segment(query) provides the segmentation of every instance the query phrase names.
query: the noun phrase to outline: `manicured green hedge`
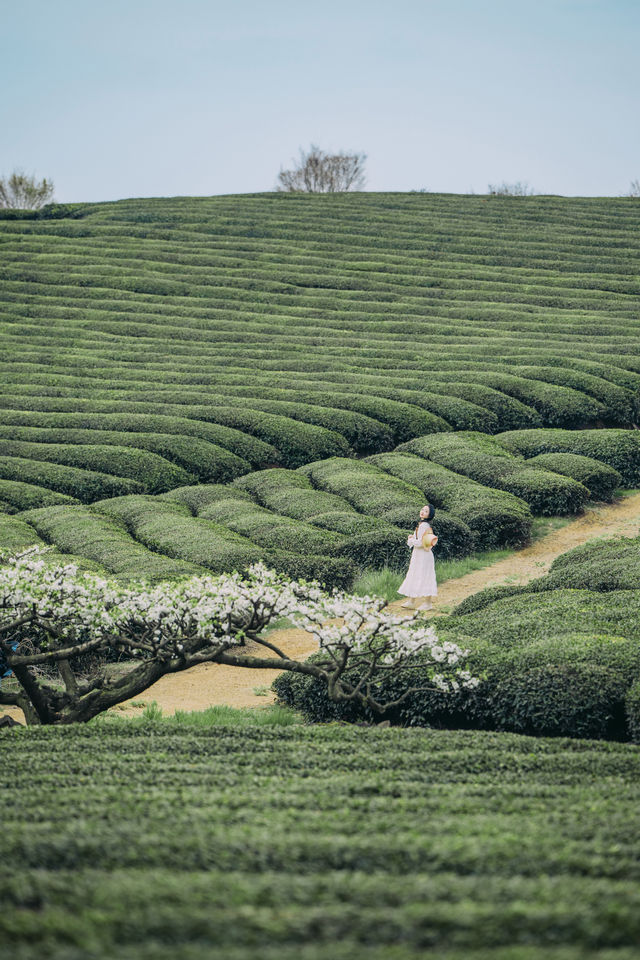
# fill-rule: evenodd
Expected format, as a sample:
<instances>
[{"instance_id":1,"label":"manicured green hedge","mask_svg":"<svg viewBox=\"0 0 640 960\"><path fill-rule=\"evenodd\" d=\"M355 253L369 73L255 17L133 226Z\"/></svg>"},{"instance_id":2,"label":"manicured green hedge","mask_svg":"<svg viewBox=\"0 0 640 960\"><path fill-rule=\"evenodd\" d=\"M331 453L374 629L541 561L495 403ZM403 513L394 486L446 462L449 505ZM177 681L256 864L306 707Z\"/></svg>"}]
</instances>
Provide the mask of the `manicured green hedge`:
<instances>
[{"instance_id":1,"label":"manicured green hedge","mask_svg":"<svg viewBox=\"0 0 640 960\"><path fill-rule=\"evenodd\" d=\"M579 512L589 496L589 489L570 478L541 469L533 469L520 458L507 454L505 450L481 433L452 433L421 437L399 447L397 452L405 451L441 465L457 473L462 474L486 486L507 491L524 500L535 514L560 515Z\"/></svg>"},{"instance_id":2,"label":"manicured green hedge","mask_svg":"<svg viewBox=\"0 0 640 960\"><path fill-rule=\"evenodd\" d=\"M395 452L367 458L366 463L374 465L422 492L422 499L440 507L466 524L473 533L475 549L489 549L497 546L523 544L530 536L532 517L528 506L520 499L507 492L491 489L441 466L408 453Z\"/></svg>"},{"instance_id":3,"label":"manicured green hedge","mask_svg":"<svg viewBox=\"0 0 640 960\"><path fill-rule=\"evenodd\" d=\"M574 389L529 379L504 372L494 373L481 368L476 371L461 371L448 376L456 382L470 381L488 386L501 391L533 407L539 412L545 425L550 427L583 428L602 418L606 413L606 407L594 398ZM439 373L439 379L448 379L445 375Z\"/></svg>"},{"instance_id":4,"label":"manicured green hedge","mask_svg":"<svg viewBox=\"0 0 640 960\"><path fill-rule=\"evenodd\" d=\"M0 426L0 444L4 439L49 444L64 445L71 444L91 448L95 445L114 445L149 451L179 466L203 482L228 481L249 471L251 467L249 462L238 457L222 447L196 437L182 437L171 434L143 433L119 431Z\"/></svg>"},{"instance_id":5,"label":"manicured green hedge","mask_svg":"<svg viewBox=\"0 0 640 960\"><path fill-rule=\"evenodd\" d=\"M533 430L511 431L499 434L496 439L507 449L520 453L528 460L544 453L572 453L593 458L606 464L619 472L625 485L632 486L640 486L640 434L636 431L616 429L571 431L567 430Z\"/></svg>"},{"instance_id":6,"label":"manicured green hedge","mask_svg":"<svg viewBox=\"0 0 640 960\"><path fill-rule=\"evenodd\" d=\"M76 498L50 490L43 486L12 480L0 479L0 499L7 504L7 512L18 512L34 508L46 506L77 503Z\"/></svg>"},{"instance_id":7,"label":"manicured green hedge","mask_svg":"<svg viewBox=\"0 0 640 960\"><path fill-rule=\"evenodd\" d=\"M483 681L476 690L445 693L427 686L417 690L401 705L386 714L391 723L403 726L437 726L503 730L538 736L567 736L594 739L628 739L630 733L625 720L624 706L625 696L640 667L640 651L635 640L616 637L579 635L548 638L510 647L473 635L473 621L462 639L470 651L467 667ZM353 722L373 719L371 712L350 704L337 704L330 700L323 685L311 678L296 674L282 673L272 685L281 701L301 711L310 722L337 720ZM406 690L407 677L386 674L379 678L381 699L394 700ZM419 686L419 673L413 675L413 682ZM354 671L353 680L360 676Z\"/></svg>"},{"instance_id":8,"label":"manicured green hedge","mask_svg":"<svg viewBox=\"0 0 640 960\"><path fill-rule=\"evenodd\" d=\"M121 412L101 412L102 402L85 400L78 404L82 412L73 409L73 405L59 412L45 412L27 409L23 410L2 409L2 423L8 426L30 427L51 430L83 430L101 432L168 434L197 438L224 448L241 459L250 463L253 468L259 469L277 461L278 453L274 447L246 433L222 425L175 415L135 412L131 409ZM127 404L115 404L116 407L125 408ZM110 408L115 405L107 403L105 407Z\"/></svg>"},{"instance_id":9,"label":"manicured green hedge","mask_svg":"<svg viewBox=\"0 0 640 960\"><path fill-rule=\"evenodd\" d=\"M251 502L250 495L233 484L203 484L176 488L159 496L158 500L166 500L183 504L187 506L193 515L197 515L206 507L221 500L234 499Z\"/></svg>"},{"instance_id":10,"label":"manicured green hedge","mask_svg":"<svg viewBox=\"0 0 640 960\"><path fill-rule=\"evenodd\" d=\"M234 533L222 525L189 516L188 507L150 497L135 496L104 500L92 505L93 509L121 521L134 538L151 550L172 558L200 565L215 573L220 573L243 568L262 559L264 551L245 538Z\"/></svg>"},{"instance_id":11,"label":"manicured green hedge","mask_svg":"<svg viewBox=\"0 0 640 960\"><path fill-rule=\"evenodd\" d=\"M352 587L357 571L356 566L349 558L319 554L309 556L302 554L280 549L271 549L264 552L263 560L270 567L296 580L317 581L328 590L334 589L349 591Z\"/></svg>"},{"instance_id":12,"label":"manicured green hedge","mask_svg":"<svg viewBox=\"0 0 640 960\"><path fill-rule=\"evenodd\" d=\"M283 515L313 523L316 516L337 511L341 513L353 513L355 518L359 515L347 500L334 494L314 489L309 479L298 471L279 469L273 469L250 473L234 481L233 487L246 491L260 504Z\"/></svg>"},{"instance_id":13,"label":"manicured green hedge","mask_svg":"<svg viewBox=\"0 0 640 960\"><path fill-rule=\"evenodd\" d=\"M121 525L110 520L86 506L56 506L29 511L23 514L24 520L48 543L54 544L62 553L82 557L97 562L106 570L120 578L150 581L168 579L204 572L202 567L179 560L171 560L146 548L132 538Z\"/></svg>"},{"instance_id":14,"label":"manicured green hedge","mask_svg":"<svg viewBox=\"0 0 640 960\"><path fill-rule=\"evenodd\" d=\"M30 525L21 518L0 514L0 554L12 555L35 545L43 545L42 539Z\"/></svg>"},{"instance_id":15,"label":"manicured green hedge","mask_svg":"<svg viewBox=\"0 0 640 960\"><path fill-rule=\"evenodd\" d=\"M385 518L388 511L400 508L412 508L417 516L424 503L424 493L416 486L405 482L401 479L389 475L377 467L374 462L339 458L331 458L326 460L314 462L302 467L299 471L303 476L308 477L317 488L344 498L362 513Z\"/></svg>"},{"instance_id":16,"label":"manicured green hedge","mask_svg":"<svg viewBox=\"0 0 640 960\"><path fill-rule=\"evenodd\" d=\"M431 523L432 529L439 539L435 552L436 559L458 559L469 555L474 549L475 537L469 526L459 518L452 515L439 508ZM386 521L404 530L407 535L414 530L418 519L413 508L401 507L387 511L385 516Z\"/></svg>"},{"instance_id":17,"label":"manicured green hedge","mask_svg":"<svg viewBox=\"0 0 640 960\"><path fill-rule=\"evenodd\" d=\"M221 524L262 547L280 549L311 556L318 553L329 553L342 542L339 535L323 530L304 522L281 516L250 501L229 498L212 503L198 511L200 517Z\"/></svg>"},{"instance_id":18,"label":"manicured green hedge","mask_svg":"<svg viewBox=\"0 0 640 960\"><path fill-rule=\"evenodd\" d=\"M353 535L334 548L333 553L337 556L347 557L356 564L360 570L370 567L379 569L387 566L396 570L402 571L406 570L410 557L410 551L407 545L407 532L390 525L383 524L378 529Z\"/></svg>"},{"instance_id":19,"label":"manicured green hedge","mask_svg":"<svg viewBox=\"0 0 640 960\"><path fill-rule=\"evenodd\" d=\"M579 737L593 739L625 739L625 726L623 706L626 689L623 681L613 671L593 665L562 664L540 666L518 675L506 678L496 686L491 698L492 718L495 728L530 735Z\"/></svg>"},{"instance_id":20,"label":"manicured green hedge","mask_svg":"<svg viewBox=\"0 0 640 960\"><path fill-rule=\"evenodd\" d=\"M79 469L95 471L120 477L127 477L143 485L146 492L159 493L195 479L188 472L154 453L133 448L105 445L41 443L0 439L0 456L2 460L19 457L29 460L41 460L48 463L58 464Z\"/></svg>"},{"instance_id":21,"label":"manicured green hedge","mask_svg":"<svg viewBox=\"0 0 640 960\"><path fill-rule=\"evenodd\" d=\"M452 617L446 624L458 636L479 638L505 648L532 643L534 639L539 640L578 633L601 634L634 638L640 626L640 589L633 589L598 592L588 589L559 588L531 594L527 587L515 588L513 595L496 599L491 603L466 615Z\"/></svg>"},{"instance_id":22,"label":"manicured green hedge","mask_svg":"<svg viewBox=\"0 0 640 960\"><path fill-rule=\"evenodd\" d=\"M44 460L31 460L18 457L0 456L0 478L5 480L23 482L36 486L46 487L52 490L84 502L89 502L107 496L118 496L140 492L144 489L142 483L132 479L48 462Z\"/></svg>"},{"instance_id":23,"label":"manicured green hedge","mask_svg":"<svg viewBox=\"0 0 640 960\"><path fill-rule=\"evenodd\" d=\"M546 576L529 584L529 589L544 590L552 590L562 588L588 589L606 592L618 590L640 589L640 538L616 538L608 540L590 540L556 558Z\"/></svg>"},{"instance_id":24,"label":"manicured green hedge","mask_svg":"<svg viewBox=\"0 0 640 960\"><path fill-rule=\"evenodd\" d=\"M548 453L541 454L526 461L528 467L542 467L546 473L550 471L570 477L582 484L590 491L591 499L612 502L615 489L622 485L622 477L618 471L595 459L577 454L567 453Z\"/></svg>"},{"instance_id":25,"label":"manicured green hedge","mask_svg":"<svg viewBox=\"0 0 640 960\"><path fill-rule=\"evenodd\" d=\"M463 600L454 611L454 616L461 616L485 608L501 598L514 595L535 594L562 589L586 589L603 593L618 591L636 590L640 588L640 538L621 538L605 539L600 538L590 540L556 558L545 576L537 578L524 585L495 587L485 589Z\"/></svg>"},{"instance_id":26,"label":"manicured green hedge","mask_svg":"<svg viewBox=\"0 0 640 960\"><path fill-rule=\"evenodd\" d=\"M325 553L308 556L286 549L280 539L258 544L255 540L235 532L227 526L202 516L194 517L190 514L191 507L197 502L190 498L173 501L166 498L145 496L133 496L100 501L90 508L104 514L122 523L133 537L150 550L171 558L201 566L215 573L222 573L245 569L253 563L260 561L294 578L317 579L329 588L348 589L352 586L356 571L350 560L330 556ZM233 507L246 509L244 500L228 499L225 516L229 516ZM203 511L214 510L219 501L213 500ZM249 510L260 510L249 503ZM314 534L320 534L318 530L311 528Z\"/></svg>"}]
</instances>

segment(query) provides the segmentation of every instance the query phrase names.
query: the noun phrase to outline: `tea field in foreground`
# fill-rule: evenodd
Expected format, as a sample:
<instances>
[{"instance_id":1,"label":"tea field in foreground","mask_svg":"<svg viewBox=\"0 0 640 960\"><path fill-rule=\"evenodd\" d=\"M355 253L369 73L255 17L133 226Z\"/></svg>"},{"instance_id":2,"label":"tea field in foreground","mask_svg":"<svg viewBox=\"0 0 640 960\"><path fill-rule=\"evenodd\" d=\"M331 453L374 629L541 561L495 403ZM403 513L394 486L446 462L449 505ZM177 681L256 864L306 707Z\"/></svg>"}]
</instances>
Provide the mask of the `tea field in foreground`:
<instances>
[{"instance_id":1,"label":"tea field in foreground","mask_svg":"<svg viewBox=\"0 0 640 960\"><path fill-rule=\"evenodd\" d=\"M90 957L264 960L412 960L421 956L509 960L635 959L640 936L639 749L632 745L483 733L341 727L181 727L175 723L102 723L65 729L33 729L0 733L3 770L13 783L0 834L0 943L17 960L78 960Z\"/></svg>"}]
</instances>

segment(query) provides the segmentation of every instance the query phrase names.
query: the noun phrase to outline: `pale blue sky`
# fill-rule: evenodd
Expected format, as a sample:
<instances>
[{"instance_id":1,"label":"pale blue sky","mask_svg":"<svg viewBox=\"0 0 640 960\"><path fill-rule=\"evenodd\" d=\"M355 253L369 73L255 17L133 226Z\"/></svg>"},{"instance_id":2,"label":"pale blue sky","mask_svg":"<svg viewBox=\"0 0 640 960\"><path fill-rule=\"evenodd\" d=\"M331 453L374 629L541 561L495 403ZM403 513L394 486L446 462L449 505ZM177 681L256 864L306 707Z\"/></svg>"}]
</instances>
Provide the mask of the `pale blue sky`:
<instances>
[{"instance_id":1,"label":"pale blue sky","mask_svg":"<svg viewBox=\"0 0 640 960\"><path fill-rule=\"evenodd\" d=\"M58 201L95 201L130 197L245 193L274 189L278 171L313 142L328 150L366 151L369 190L456 192L486 192L488 182L526 181L539 192L573 195L621 195L640 174L640 0L314 0L225 0L0 0L0 174L18 168L54 179Z\"/></svg>"}]
</instances>

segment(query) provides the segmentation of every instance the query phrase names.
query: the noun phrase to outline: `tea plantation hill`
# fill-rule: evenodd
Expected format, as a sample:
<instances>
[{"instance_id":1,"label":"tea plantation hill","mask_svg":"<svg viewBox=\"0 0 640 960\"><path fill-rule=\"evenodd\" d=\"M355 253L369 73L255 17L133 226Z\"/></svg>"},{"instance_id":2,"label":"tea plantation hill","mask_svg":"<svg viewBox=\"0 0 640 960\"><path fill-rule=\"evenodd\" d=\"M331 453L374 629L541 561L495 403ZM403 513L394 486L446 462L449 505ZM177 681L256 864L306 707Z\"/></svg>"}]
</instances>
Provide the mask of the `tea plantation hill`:
<instances>
[{"instance_id":1,"label":"tea plantation hill","mask_svg":"<svg viewBox=\"0 0 640 960\"><path fill-rule=\"evenodd\" d=\"M640 380L640 280L640 207L627 199L509 198L411 194L269 195L130 200L112 203L56 205L37 213L4 212L0 227L0 512L5 512L0 547L38 534L68 554L82 549L85 558L123 576L147 563L151 576L238 567L261 556L293 575L332 575L341 586L353 581L354 565L406 560L405 529L425 495L436 502L443 541L450 555L527 540L533 513L576 513L588 498L609 497L622 470L601 445L616 446L638 419ZM477 446L480 435L567 437L577 428L606 426L592 447L538 443L535 451ZM255 490L246 478L270 471L278 466L282 489L263 479ZM247 513L265 526L255 543L247 539ZM202 485L214 489L198 495L175 493ZM269 525L279 514L276 552ZM421 446L418 438L436 434L442 441ZM471 436L476 444L471 461L465 446Z\"/></svg>"}]
</instances>

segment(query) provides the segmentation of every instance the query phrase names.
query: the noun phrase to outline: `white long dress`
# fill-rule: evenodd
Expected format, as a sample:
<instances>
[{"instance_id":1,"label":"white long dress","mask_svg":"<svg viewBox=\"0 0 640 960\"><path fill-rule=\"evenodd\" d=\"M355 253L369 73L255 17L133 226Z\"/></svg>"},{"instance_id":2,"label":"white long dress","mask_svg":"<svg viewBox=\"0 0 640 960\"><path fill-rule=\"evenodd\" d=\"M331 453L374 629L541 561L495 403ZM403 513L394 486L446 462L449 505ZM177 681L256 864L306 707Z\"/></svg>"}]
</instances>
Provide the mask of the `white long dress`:
<instances>
[{"instance_id":1,"label":"white long dress","mask_svg":"<svg viewBox=\"0 0 640 960\"><path fill-rule=\"evenodd\" d=\"M413 598L420 597L437 596L437 587L433 551L424 549L422 545L422 536L427 532L431 531L430 525L426 522L421 522L418 527L417 534L410 535L407 541L408 546L413 547L409 568L406 576L398 591L401 595Z\"/></svg>"}]
</instances>

